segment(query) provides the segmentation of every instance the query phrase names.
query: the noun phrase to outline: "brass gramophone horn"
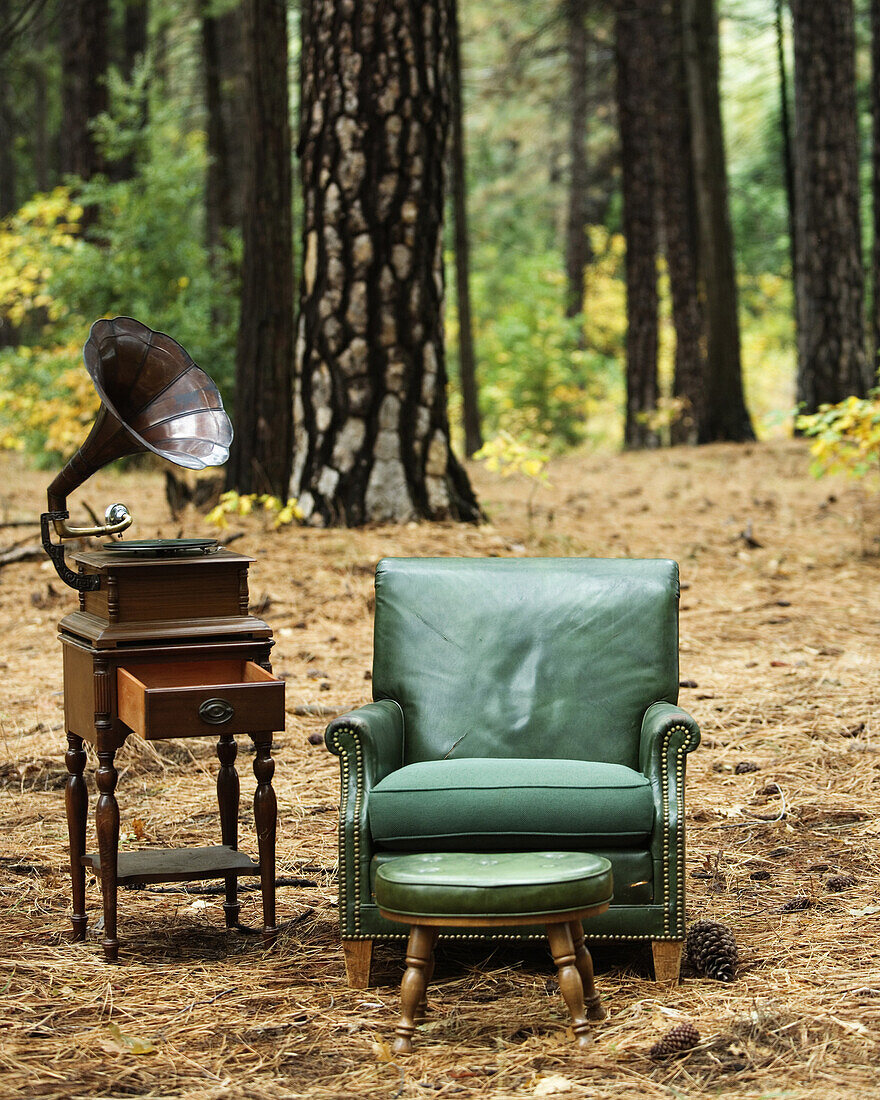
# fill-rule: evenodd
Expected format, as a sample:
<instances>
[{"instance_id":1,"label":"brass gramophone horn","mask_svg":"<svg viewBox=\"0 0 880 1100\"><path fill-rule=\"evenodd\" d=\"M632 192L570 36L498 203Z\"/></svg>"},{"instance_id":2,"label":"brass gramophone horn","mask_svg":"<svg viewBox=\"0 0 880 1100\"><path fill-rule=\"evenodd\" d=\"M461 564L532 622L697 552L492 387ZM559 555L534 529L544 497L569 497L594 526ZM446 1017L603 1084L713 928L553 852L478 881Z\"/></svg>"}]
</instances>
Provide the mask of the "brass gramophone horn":
<instances>
[{"instance_id":1,"label":"brass gramophone horn","mask_svg":"<svg viewBox=\"0 0 880 1100\"><path fill-rule=\"evenodd\" d=\"M112 320L95 321L83 350L84 362L102 403L91 433L48 488L48 511L40 517L44 544L64 582L79 588L78 582L97 578L80 578L64 565L62 547L51 543L49 522L61 538L118 534L133 521L125 505L113 504L106 511L107 524L78 528L68 524L67 496L103 465L125 455L149 451L185 468L196 469L223 464L227 460L233 431L217 387L180 344L167 335L153 330L131 318L119 317Z\"/></svg>"}]
</instances>

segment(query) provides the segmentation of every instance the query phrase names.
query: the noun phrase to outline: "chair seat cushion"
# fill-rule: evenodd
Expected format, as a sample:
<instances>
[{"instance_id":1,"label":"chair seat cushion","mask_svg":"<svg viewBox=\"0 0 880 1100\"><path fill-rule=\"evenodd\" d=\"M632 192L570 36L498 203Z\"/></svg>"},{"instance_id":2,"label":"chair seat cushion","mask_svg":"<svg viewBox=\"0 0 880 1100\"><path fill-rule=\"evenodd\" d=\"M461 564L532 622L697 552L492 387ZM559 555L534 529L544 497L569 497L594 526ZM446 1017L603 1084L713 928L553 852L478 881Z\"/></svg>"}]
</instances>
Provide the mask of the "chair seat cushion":
<instances>
[{"instance_id":1,"label":"chair seat cushion","mask_svg":"<svg viewBox=\"0 0 880 1100\"><path fill-rule=\"evenodd\" d=\"M623 765L573 760L468 758L414 763L391 773L370 791L368 805L369 828L376 844L389 849L509 850L513 848L629 847L644 843L653 828L655 811L651 785L645 776Z\"/></svg>"},{"instance_id":2,"label":"chair seat cushion","mask_svg":"<svg viewBox=\"0 0 880 1100\"><path fill-rule=\"evenodd\" d=\"M475 918L546 916L585 909L610 901L613 887L611 865L607 859L586 853L567 851L509 853L445 853L410 855L391 860L380 867L376 877L376 900L381 909L389 913L411 918Z\"/></svg>"}]
</instances>

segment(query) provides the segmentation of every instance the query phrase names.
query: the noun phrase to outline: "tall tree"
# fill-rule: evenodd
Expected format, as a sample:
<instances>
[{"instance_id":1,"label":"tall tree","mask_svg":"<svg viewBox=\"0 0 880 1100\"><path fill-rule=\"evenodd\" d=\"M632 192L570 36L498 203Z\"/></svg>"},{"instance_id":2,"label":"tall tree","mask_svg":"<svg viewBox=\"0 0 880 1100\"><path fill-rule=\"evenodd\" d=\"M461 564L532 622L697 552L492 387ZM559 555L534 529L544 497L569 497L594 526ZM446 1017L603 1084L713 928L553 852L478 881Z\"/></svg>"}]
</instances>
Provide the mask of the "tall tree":
<instances>
[{"instance_id":1,"label":"tall tree","mask_svg":"<svg viewBox=\"0 0 880 1100\"><path fill-rule=\"evenodd\" d=\"M482 447L482 438L477 387L470 291L470 254L467 216L462 84L462 68L457 0L450 0L450 94L452 118L450 150L450 184L452 196L458 325L459 377L461 389L465 453L470 457Z\"/></svg>"},{"instance_id":2,"label":"tall tree","mask_svg":"<svg viewBox=\"0 0 880 1100\"><path fill-rule=\"evenodd\" d=\"M698 224L701 289L704 297L707 347L707 369L705 418L699 442L754 440L754 432L743 394L737 290L732 229L729 210L725 152L719 94L719 44L715 0L682 0L682 10Z\"/></svg>"},{"instance_id":3,"label":"tall tree","mask_svg":"<svg viewBox=\"0 0 880 1100\"><path fill-rule=\"evenodd\" d=\"M863 300L864 293L859 206L859 149L856 104L853 0L791 0L795 63L796 173L796 228L798 268L801 278L798 324L798 358L797 399L809 413L825 402L836 402L850 394L863 394L871 382L864 345Z\"/></svg>"},{"instance_id":4,"label":"tall tree","mask_svg":"<svg viewBox=\"0 0 880 1100\"><path fill-rule=\"evenodd\" d=\"M247 126L239 108L244 99L245 69L241 46L242 15L240 2L218 12L216 0L200 0L200 22L203 71L205 94L208 164L206 182L206 236L209 249L213 255L217 254L225 231L241 226L244 204L243 162L238 152L244 143L240 139Z\"/></svg>"},{"instance_id":5,"label":"tall tree","mask_svg":"<svg viewBox=\"0 0 880 1100\"><path fill-rule=\"evenodd\" d=\"M652 9L654 0L623 0L617 10L616 33L618 120L620 129L624 233L626 240L626 307L627 311L625 444L629 447L656 446L657 438L643 418L655 408L658 395L657 360L658 343L657 232L657 200L654 158L653 84L656 78Z\"/></svg>"},{"instance_id":6,"label":"tall tree","mask_svg":"<svg viewBox=\"0 0 880 1100\"><path fill-rule=\"evenodd\" d=\"M87 180L105 168L104 158L92 134L92 121L107 108L106 76L108 61L109 0L61 0L59 30L62 52L62 95L61 170Z\"/></svg>"},{"instance_id":7,"label":"tall tree","mask_svg":"<svg viewBox=\"0 0 880 1100\"><path fill-rule=\"evenodd\" d=\"M268 492L285 499L289 481L292 446L293 270L291 147L289 118L287 13L285 0L243 0L243 38L247 69L247 196L243 238L241 309L236 358L236 433L227 470L227 483L238 490Z\"/></svg>"},{"instance_id":8,"label":"tall tree","mask_svg":"<svg viewBox=\"0 0 880 1100\"><path fill-rule=\"evenodd\" d=\"M586 131L588 112L588 43L587 24L588 0L564 0L567 32L569 87L569 147L570 167L566 234L567 316L574 317L584 310L585 270L591 259L589 239L587 235L587 207L588 173Z\"/></svg>"},{"instance_id":9,"label":"tall tree","mask_svg":"<svg viewBox=\"0 0 880 1100\"><path fill-rule=\"evenodd\" d=\"M441 235L444 200L444 169L449 133L450 6L448 0L306 0L301 147L304 201L303 247L304 263L297 342L296 449L291 490L313 522L359 524L370 521L398 522L417 517L475 519L479 510L465 473L449 444L442 318L443 278Z\"/></svg>"},{"instance_id":10,"label":"tall tree","mask_svg":"<svg viewBox=\"0 0 880 1100\"><path fill-rule=\"evenodd\" d=\"M796 205L794 157L790 111L789 81L786 63L785 43L784 0L775 0L775 27L777 62L779 84L780 126L782 142L783 176L784 180L794 303L795 320L799 314L797 305L800 293L800 276L797 260L796 235Z\"/></svg>"},{"instance_id":11,"label":"tall tree","mask_svg":"<svg viewBox=\"0 0 880 1100\"><path fill-rule=\"evenodd\" d=\"M872 304L871 327L873 358L871 370L875 380L880 366L880 0L871 0L871 101L872 123L872 213L873 217L872 262Z\"/></svg>"},{"instance_id":12,"label":"tall tree","mask_svg":"<svg viewBox=\"0 0 880 1100\"><path fill-rule=\"evenodd\" d=\"M693 184L691 131L684 62L684 43L680 0L663 0L657 13L655 44L657 63L657 74L655 104L657 166L660 185L664 243L671 290L673 320L676 337L673 395L683 402L682 414L672 425L672 441L678 443L695 443L706 434L706 371L703 312L699 296L696 197Z\"/></svg>"}]
</instances>

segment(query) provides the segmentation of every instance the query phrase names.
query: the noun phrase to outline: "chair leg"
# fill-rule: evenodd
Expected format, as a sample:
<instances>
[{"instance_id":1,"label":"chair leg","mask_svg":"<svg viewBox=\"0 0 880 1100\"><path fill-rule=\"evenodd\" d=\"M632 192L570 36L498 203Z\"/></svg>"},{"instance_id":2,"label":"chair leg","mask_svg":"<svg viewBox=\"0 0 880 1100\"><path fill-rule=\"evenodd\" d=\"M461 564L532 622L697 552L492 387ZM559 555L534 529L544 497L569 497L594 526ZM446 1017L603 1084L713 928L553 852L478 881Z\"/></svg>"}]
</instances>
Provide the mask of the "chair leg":
<instances>
[{"instance_id":1,"label":"chair leg","mask_svg":"<svg viewBox=\"0 0 880 1100\"><path fill-rule=\"evenodd\" d=\"M684 943L684 940L665 941L653 940L652 945L655 979L659 983L678 985Z\"/></svg>"},{"instance_id":2,"label":"chair leg","mask_svg":"<svg viewBox=\"0 0 880 1100\"><path fill-rule=\"evenodd\" d=\"M581 977L584 993L584 997L587 1019L595 1021L605 1020L607 1014L595 989L593 968L591 956L585 945L583 928L580 921L572 921L569 925L572 936L575 958L575 965Z\"/></svg>"},{"instance_id":3,"label":"chair leg","mask_svg":"<svg viewBox=\"0 0 880 1100\"><path fill-rule=\"evenodd\" d=\"M427 991L432 980L435 966L435 955L434 950L439 934L437 929L431 929L432 933L431 948L431 952L425 967L425 989L417 1011L417 1017L422 1020L426 1017L428 1012Z\"/></svg>"},{"instance_id":4,"label":"chair leg","mask_svg":"<svg viewBox=\"0 0 880 1100\"><path fill-rule=\"evenodd\" d=\"M569 923L556 923L546 925L547 935L554 961L558 968L559 987L571 1015L572 1025L576 1040L580 1048L590 1046L589 1027L585 1014L582 979L576 964L576 956Z\"/></svg>"},{"instance_id":5,"label":"chair leg","mask_svg":"<svg viewBox=\"0 0 880 1100\"><path fill-rule=\"evenodd\" d=\"M396 1054L408 1054L412 1052L412 1037L415 1030L415 1023L419 1008L425 998L428 974L433 946L436 936L433 928L413 924L410 933L406 958L407 968L401 984L401 1018L395 1030L396 1037L392 1046L392 1052Z\"/></svg>"},{"instance_id":6,"label":"chair leg","mask_svg":"<svg viewBox=\"0 0 880 1100\"><path fill-rule=\"evenodd\" d=\"M352 939L343 939L342 944L345 960L347 982L350 988L357 989L365 989L370 987L371 966L373 947L373 941L369 939L358 940Z\"/></svg>"}]
</instances>

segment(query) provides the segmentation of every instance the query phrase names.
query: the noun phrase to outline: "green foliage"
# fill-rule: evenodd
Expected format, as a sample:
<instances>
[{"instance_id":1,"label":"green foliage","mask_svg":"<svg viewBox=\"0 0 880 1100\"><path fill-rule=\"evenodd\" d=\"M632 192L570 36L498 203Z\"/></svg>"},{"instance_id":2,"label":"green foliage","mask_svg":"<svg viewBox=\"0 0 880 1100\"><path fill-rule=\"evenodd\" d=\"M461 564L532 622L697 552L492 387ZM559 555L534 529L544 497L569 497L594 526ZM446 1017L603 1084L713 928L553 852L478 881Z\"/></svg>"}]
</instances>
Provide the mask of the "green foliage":
<instances>
[{"instance_id":1,"label":"green foliage","mask_svg":"<svg viewBox=\"0 0 880 1100\"><path fill-rule=\"evenodd\" d=\"M491 440L486 443L474 456L476 460L485 462L486 468L507 478L517 473L536 482L547 482L546 465L550 458L547 454L516 439L508 432L502 430Z\"/></svg>"},{"instance_id":2,"label":"green foliage","mask_svg":"<svg viewBox=\"0 0 880 1100\"><path fill-rule=\"evenodd\" d=\"M810 450L814 460L811 469L815 477L841 473L863 481L867 476L880 474L880 389L874 389L866 400L852 396L836 404L822 405L817 413L797 416L797 428L813 440Z\"/></svg>"},{"instance_id":3,"label":"green foliage","mask_svg":"<svg viewBox=\"0 0 880 1100\"><path fill-rule=\"evenodd\" d=\"M157 330L170 332L228 393L234 377L235 323L229 319L228 301L236 298L228 273L233 263L220 264L213 273L203 241L204 134L183 131L172 107L154 107L146 127L140 127L147 79L141 70L129 85L112 76L113 112L99 120L96 128L109 160L133 155L136 167L133 178L119 181L97 178L76 187L76 200L70 188L59 188L48 196L37 196L0 226L0 317L14 332L15 346L0 350L0 439L8 446L24 447L51 462L69 454L79 444L97 403L79 354L91 323L100 316L131 315ZM80 232L84 206L96 212L88 232Z\"/></svg>"}]
</instances>

